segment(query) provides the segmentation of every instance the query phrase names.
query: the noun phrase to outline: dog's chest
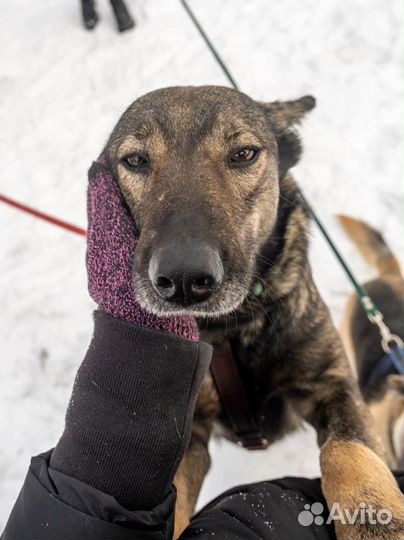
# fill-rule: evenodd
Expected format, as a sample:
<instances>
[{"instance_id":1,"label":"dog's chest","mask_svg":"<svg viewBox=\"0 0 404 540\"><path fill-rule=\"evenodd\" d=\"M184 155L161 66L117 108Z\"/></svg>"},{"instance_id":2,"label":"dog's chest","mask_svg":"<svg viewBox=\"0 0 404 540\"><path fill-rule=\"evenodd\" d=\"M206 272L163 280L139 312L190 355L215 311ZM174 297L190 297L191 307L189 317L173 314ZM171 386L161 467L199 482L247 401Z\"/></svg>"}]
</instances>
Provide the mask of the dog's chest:
<instances>
[{"instance_id":1,"label":"dog's chest","mask_svg":"<svg viewBox=\"0 0 404 540\"><path fill-rule=\"evenodd\" d=\"M298 426L299 422L295 413L290 406L283 388L282 381L288 377L284 362L280 361L279 355L276 350L279 336L274 326L266 325L264 321L254 321L254 325L245 325L232 332L221 332L217 329L203 332L202 338L212 343L214 347L221 347L228 340L243 389L250 411L265 437L269 442L273 442ZM216 432L232 440L236 440L232 424L231 412L226 414L226 408L229 409L229 404L224 402L219 390L219 396L222 406L217 419L218 426ZM238 384L234 384L235 395L230 398L230 406L233 402L237 408L237 399L243 399L237 393ZM226 377L225 371L221 377Z\"/></svg>"}]
</instances>

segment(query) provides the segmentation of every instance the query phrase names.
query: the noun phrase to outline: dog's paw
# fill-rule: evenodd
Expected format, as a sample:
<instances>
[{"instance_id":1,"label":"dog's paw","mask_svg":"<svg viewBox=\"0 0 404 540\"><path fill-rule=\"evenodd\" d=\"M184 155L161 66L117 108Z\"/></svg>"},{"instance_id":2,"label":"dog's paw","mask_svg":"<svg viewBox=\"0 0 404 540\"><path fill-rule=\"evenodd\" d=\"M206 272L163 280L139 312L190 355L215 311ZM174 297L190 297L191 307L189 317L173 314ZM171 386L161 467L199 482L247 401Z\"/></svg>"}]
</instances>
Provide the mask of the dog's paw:
<instances>
[{"instance_id":1,"label":"dog's paw","mask_svg":"<svg viewBox=\"0 0 404 540\"><path fill-rule=\"evenodd\" d=\"M404 498L398 487L396 480L382 459L366 446L358 442L329 439L321 450L322 487L330 512L330 520L334 523L338 540L400 540L404 538Z\"/></svg>"}]
</instances>

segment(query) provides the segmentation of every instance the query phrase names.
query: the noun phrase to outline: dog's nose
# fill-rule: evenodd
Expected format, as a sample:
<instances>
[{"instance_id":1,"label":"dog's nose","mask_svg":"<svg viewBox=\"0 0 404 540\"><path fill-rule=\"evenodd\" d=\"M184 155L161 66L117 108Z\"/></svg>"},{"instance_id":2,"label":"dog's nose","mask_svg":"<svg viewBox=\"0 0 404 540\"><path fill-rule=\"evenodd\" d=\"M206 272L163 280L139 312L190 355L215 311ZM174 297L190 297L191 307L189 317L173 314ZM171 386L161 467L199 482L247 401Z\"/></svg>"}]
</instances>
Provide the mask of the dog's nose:
<instances>
[{"instance_id":1,"label":"dog's nose","mask_svg":"<svg viewBox=\"0 0 404 540\"><path fill-rule=\"evenodd\" d=\"M149 277L158 295L166 301L186 306L201 302L208 299L220 286L223 279L223 266L219 255L216 250L204 246L198 248L178 249L178 245L170 248L163 248L153 255L149 267Z\"/></svg>"}]
</instances>

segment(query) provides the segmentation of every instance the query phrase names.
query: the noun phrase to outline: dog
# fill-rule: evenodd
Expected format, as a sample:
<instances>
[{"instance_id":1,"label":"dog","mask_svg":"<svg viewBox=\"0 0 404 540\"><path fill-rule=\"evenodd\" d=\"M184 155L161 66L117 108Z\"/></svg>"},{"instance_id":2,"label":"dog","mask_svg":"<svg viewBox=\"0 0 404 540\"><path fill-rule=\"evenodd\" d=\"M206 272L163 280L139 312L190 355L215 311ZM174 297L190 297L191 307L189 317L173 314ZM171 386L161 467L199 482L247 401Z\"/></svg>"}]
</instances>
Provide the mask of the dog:
<instances>
[{"instance_id":1,"label":"dog","mask_svg":"<svg viewBox=\"0 0 404 540\"><path fill-rule=\"evenodd\" d=\"M139 240L134 257L134 277L138 301L144 309L160 316L187 314L197 317L202 339L220 348L225 343L230 343L254 414L259 421L266 439L271 443L297 428L304 419L316 427L321 454L322 486L329 507L337 502L344 508L352 510L361 503L391 510L393 516L389 525L372 524L336 525L338 539L401 539L403 520L403 499L395 480L385 462L385 452L348 362L340 337L313 281L308 256L310 218L289 171L299 160L302 147L295 127L315 105L314 97L307 96L292 101L260 103L233 89L215 86L165 88L150 93L136 100L120 118L105 147L105 153L138 229ZM196 408L191 442L174 480L177 488L176 536L187 526L209 465L208 442L214 424L220 423L225 434L230 432L212 377L208 376L204 382Z\"/></svg>"},{"instance_id":2,"label":"dog","mask_svg":"<svg viewBox=\"0 0 404 540\"><path fill-rule=\"evenodd\" d=\"M350 360L357 374L361 392L373 416L387 454L387 462L390 468L404 469L404 376L397 373L393 366L384 362L386 354L382 347L378 329L369 322L356 295L352 295L348 302L341 328L341 336ZM384 321L393 333L404 341L404 282L399 263L380 233L362 221L341 215L337 217L347 233L367 262L378 270L378 277L364 284L370 296L383 313Z\"/></svg>"}]
</instances>

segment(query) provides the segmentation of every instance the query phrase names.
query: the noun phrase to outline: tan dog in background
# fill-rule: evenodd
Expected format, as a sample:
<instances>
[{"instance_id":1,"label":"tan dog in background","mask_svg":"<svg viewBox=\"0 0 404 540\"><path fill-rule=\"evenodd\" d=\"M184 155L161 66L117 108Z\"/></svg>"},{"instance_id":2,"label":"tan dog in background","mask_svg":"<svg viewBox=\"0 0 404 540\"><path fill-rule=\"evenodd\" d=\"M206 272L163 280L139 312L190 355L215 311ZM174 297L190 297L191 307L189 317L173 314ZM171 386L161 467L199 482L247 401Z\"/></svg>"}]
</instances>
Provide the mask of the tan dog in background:
<instances>
[{"instance_id":1,"label":"tan dog in background","mask_svg":"<svg viewBox=\"0 0 404 540\"><path fill-rule=\"evenodd\" d=\"M341 336L354 369L357 373L360 389L373 415L386 451L388 464L392 468L404 468L404 375L389 373L384 376L380 364L386 353L382 349L379 331L374 325L370 324L355 294L349 300L341 330ZM366 261L378 270L378 277L366 283L365 287L372 299L383 313L385 322L392 332L404 340L404 292L403 277L399 263L380 233L362 221L345 216L339 216L339 221Z\"/></svg>"}]
</instances>

